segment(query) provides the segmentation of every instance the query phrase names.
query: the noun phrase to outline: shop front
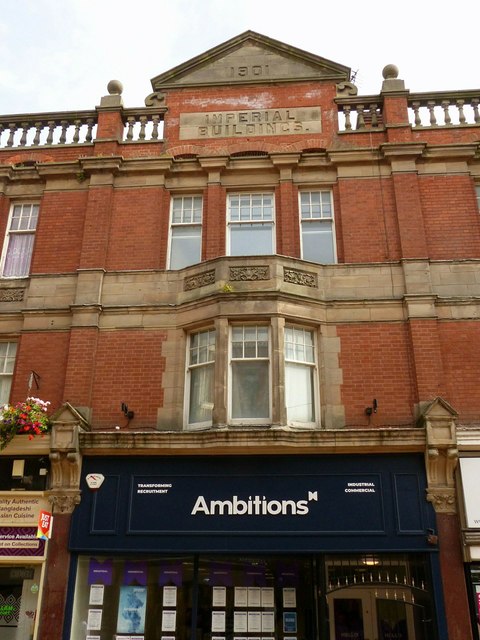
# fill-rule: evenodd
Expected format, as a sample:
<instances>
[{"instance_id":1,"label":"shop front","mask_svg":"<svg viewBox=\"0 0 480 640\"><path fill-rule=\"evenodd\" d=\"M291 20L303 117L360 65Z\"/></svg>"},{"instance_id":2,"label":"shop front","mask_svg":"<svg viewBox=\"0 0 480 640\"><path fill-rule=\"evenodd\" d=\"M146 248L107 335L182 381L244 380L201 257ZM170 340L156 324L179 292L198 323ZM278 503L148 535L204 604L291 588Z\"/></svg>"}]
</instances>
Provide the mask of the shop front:
<instances>
[{"instance_id":1,"label":"shop front","mask_svg":"<svg viewBox=\"0 0 480 640\"><path fill-rule=\"evenodd\" d=\"M48 500L35 492L0 492L0 637L4 640L33 640L37 635L38 618L45 566L46 552L46 541L41 523L45 522L49 530L50 517Z\"/></svg>"},{"instance_id":2,"label":"shop front","mask_svg":"<svg viewBox=\"0 0 480 640\"><path fill-rule=\"evenodd\" d=\"M73 515L70 544L73 565L65 637L74 640L328 640L442 640L446 639L437 549L429 543L429 530L435 529L435 514L425 498L426 481L422 457L412 455L278 456L84 458L82 473L82 501Z\"/></svg>"},{"instance_id":3,"label":"shop front","mask_svg":"<svg viewBox=\"0 0 480 640\"><path fill-rule=\"evenodd\" d=\"M462 514L464 523L464 548L467 562L465 566L467 583L469 593L474 637L479 640L480 636L480 494L478 488L478 480L480 476L480 457L464 457L459 459L464 501Z\"/></svg>"}]
</instances>

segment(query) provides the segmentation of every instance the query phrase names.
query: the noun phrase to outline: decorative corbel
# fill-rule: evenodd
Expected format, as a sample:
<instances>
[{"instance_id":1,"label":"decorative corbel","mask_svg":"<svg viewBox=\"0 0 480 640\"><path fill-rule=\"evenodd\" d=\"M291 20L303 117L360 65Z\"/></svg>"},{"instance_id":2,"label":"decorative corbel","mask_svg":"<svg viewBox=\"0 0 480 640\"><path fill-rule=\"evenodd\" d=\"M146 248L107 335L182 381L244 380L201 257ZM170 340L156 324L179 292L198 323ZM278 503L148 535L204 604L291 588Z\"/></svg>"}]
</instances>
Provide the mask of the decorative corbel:
<instances>
[{"instance_id":1,"label":"decorative corbel","mask_svg":"<svg viewBox=\"0 0 480 640\"><path fill-rule=\"evenodd\" d=\"M52 506L53 513L71 514L76 506L80 501L80 483L82 459L79 447L79 432L83 430L88 426L86 421L81 414L70 405L67 402L53 418L52 436L50 453L51 469L51 485L47 494Z\"/></svg>"},{"instance_id":2,"label":"decorative corbel","mask_svg":"<svg viewBox=\"0 0 480 640\"><path fill-rule=\"evenodd\" d=\"M456 421L458 414L446 401L438 397L426 407L421 417L421 421L425 427L426 433L426 445L425 458L427 477L427 500L431 502L436 512L441 513L456 513L456 503L455 470L458 463L458 451L456 439Z\"/></svg>"}]
</instances>

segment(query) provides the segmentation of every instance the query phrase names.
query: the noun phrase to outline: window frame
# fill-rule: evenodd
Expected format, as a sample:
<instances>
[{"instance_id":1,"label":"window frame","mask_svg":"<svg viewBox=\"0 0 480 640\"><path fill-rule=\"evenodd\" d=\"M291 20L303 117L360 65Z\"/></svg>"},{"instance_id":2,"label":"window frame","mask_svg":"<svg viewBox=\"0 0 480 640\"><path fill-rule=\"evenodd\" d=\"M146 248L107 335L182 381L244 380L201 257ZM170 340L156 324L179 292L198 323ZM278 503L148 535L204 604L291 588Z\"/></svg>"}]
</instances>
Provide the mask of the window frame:
<instances>
[{"instance_id":1,"label":"window frame","mask_svg":"<svg viewBox=\"0 0 480 640\"><path fill-rule=\"evenodd\" d=\"M36 201L28 201L23 202L13 202L10 207L0 263L0 270L1 278L11 279L29 278L35 242L35 237L37 232L38 222L40 211L40 204ZM17 274L4 274L9 256L9 250L11 242L14 237L20 237L22 236L32 236L31 248L29 248L28 265L25 273ZM30 211L29 220L33 219L31 213L33 208L36 206L35 227L26 229L12 229L12 224L14 220L14 213L17 208L21 209L19 218L22 219L23 212L25 207L30 207Z\"/></svg>"},{"instance_id":2,"label":"window frame","mask_svg":"<svg viewBox=\"0 0 480 640\"><path fill-rule=\"evenodd\" d=\"M337 264L337 250L333 193L332 189L301 189L298 196L300 240L301 259L317 264ZM304 233L309 223L331 224L331 237L332 261L318 260L313 260L305 256L304 243ZM313 215L311 197L315 193L320 194L320 202L321 214L318 216L311 215L308 217L302 217L302 196L309 193L310 205L310 210ZM323 216L322 194L329 194L329 203L331 214L330 216Z\"/></svg>"},{"instance_id":3,"label":"window frame","mask_svg":"<svg viewBox=\"0 0 480 640\"><path fill-rule=\"evenodd\" d=\"M196 422L191 422L190 404L192 395L192 371L212 367L212 412L215 404L215 368L217 348L217 333L215 327L210 326L192 331L187 334L186 347L186 367L185 390L184 415L184 423L188 431L207 428L212 426L212 415L208 420ZM214 355L213 359L194 363L191 362L192 344L193 337L202 334L208 334L213 335L213 342L207 342L214 345Z\"/></svg>"},{"instance_id":4,"label":"window frame","mask_svg":"<svg viewBox=\"0 0 480 640\"><path fill-rule=\"evenodd\" d=\"M319 425L320 395L318 369L318 344L317 333L315 329L309 326L297 325L293 323L286 323L284 328L283 343L283 363L285 379L284 390L284 394L286 414L286 422L288 426L298 427L311 429L315 428ZM287 402L287 368L289 364L300 367L310 371L311 389L311 410L313 414L313 421L305 421L290 419ZM311 337L311 347L313 355L312 360L302 360L287 357L287 331L290 330L297 332L309 333Z\"/></svg>"},{"instance_id":5,"label":"window frame","mask_svg":"<svg viewBox=\"0 0 480 640\"><path fill-rule=\"evenodd\" d=\"M13 380L18 347L18 343L14 341L0 341L2 345L6 344L7 347L5 356L0 356L0 378L2 381L2 385L0 385L0 391L3 391L3 380L9 380L8 389L8 393L4 399L0 396L0 405L9 403L11 392L11 388ZM8 362L11 362L13 360L12 372L6 371ZM13 347L14 354L10 356L10 351Z\"/></svg>"},{"instance_id":6,"label":"window frame","mask_svg":"<svg viewBox=\"0 0 480 640\"><path fill-rule=\"evenodd\" d=\"M230 426L271 426L272 422L272 338L271 325L264 322L245 322L243 323L232 323L229 325L228 344L228 369L227 373L228 379L227 389L228 393L228 406L227 421ZM233 363L240 362L256 361L267 362L268 378L267 389L268 387L268 416L251 418L245 417L233 418L233 384L234 380ZM233 333L235 328L243 327L244 331L247 327L265 328L267 332L267 341L268 357L243 357L241 358L233 357Z\"/></svg>"},{"instance_id":7,"label":"window frame","mask_svg":"<svg viewBox=\"0 0 480 640\"><path fill-rule=\"evenodd\" d=\"M202 246L203 224L203 195L198 193L187 194L172 194L170 200L169 227L167 257L167 270L179 270L200 263L202 259ZM179 267L172 266L172 258L175 253L173 249L174 229L192 229L199 228L199 242L198 261L191 262ZM192 199L192 219L195 211L194 201L196 198L200 199L200 221L191 220L186 222L183 219L187 210L184 205L187 199ZM174 203L177 199L182 201L181 212L182 222L174 222L173 218L174 214Z\"/></svg>"},{"instance_id":8,"label":"window frame","mask_svg":"<svg viewBox=\"0 0 480 640\"><path fill-rule=\"evenodd\" d=\"M227 211L226 217L227 231L227 255L230 256L267 255L274 255L276 252L276 234L275 223L276 219L275 200L275 194L274 190L269 191L266 190L262 191L238 192L227 193L227 203L226 207ZM248 225L262 227L267 223L271 225L271 250L262 252L255 251L251 253L232 253L232 231ZM231 220L232 210L232 200L235 198L246 198L247 196L250 200L250 215L249 219L241 220ZM253 206L252 200L261 196L262 200L262 212L265 206L263 200L266 196L271 198L271 211L272 209L271 219L261 219L257 220L253 218ZM240 212L241 207L239 199L238 208Z\"/></svg>"}]
</instances>

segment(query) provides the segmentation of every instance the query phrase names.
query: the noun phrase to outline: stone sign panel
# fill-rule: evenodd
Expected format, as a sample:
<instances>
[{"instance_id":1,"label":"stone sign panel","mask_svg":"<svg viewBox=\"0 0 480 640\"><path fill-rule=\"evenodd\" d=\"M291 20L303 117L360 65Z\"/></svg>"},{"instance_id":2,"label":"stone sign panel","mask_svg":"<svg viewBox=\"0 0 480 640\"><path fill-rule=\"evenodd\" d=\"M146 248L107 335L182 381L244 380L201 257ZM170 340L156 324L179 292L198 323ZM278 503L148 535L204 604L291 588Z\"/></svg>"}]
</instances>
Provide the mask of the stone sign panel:
<instances>
[{"instance_id":1,"label":"stone sign panel","mask_svg":"<svg viewBox=\"0 0 480 640\"><path fill-rule=\"evenodd\" d=\"M233 137L271 136L322 133L320 106L309 107L266 109L260 109L236 111L224 111L180 114L180 140L195 139L224 138Z\"/></svg>"}]
</instances>

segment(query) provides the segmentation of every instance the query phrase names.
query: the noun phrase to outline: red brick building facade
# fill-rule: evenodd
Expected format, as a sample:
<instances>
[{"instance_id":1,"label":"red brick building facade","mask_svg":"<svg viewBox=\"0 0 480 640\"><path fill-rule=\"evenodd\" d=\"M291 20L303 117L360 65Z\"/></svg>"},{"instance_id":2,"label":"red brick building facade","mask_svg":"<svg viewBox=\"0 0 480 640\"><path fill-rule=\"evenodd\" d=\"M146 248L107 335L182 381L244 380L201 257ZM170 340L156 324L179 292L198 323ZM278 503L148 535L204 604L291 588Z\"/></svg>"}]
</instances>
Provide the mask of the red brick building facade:
<instances>
[{"instance_id":1,"label":"red brick building facade","mask_svg":"<svg viewBox=\"0 0 480 640\"><path fill-rule=\"evenodd\" d=\"M0 555L1 598L10 597L14 582L18 612L6 625L9 640L27 639L26 618L34 638L145 638L273 638L455 640L478 639L474 570L480 558L477 528L466 524L458 459L475 457L480 449L480 219L480 91L410 93L393 65L386 66L379 95L359 97L346 67L249 31L151 80L153 92L138 109L124 107L118 81L93 111L0 116L0 223L4 244L0 267L0 345L3 361L2 402L18 402L33 394L50 401L55 421L51 437L24 444L17 437L1 452L3 501L17 488L50 501L55 519L52 537L39 557ZM14 460L38 461L44 482L10 484ZM105 478L94 493L85 481L89 473ZM212 477L227 494L216 497L206 478ZM207 514L207 495L224 503ZM251 567L261 564L261 578L252 579ZM26 610L26 590L38 599ZM227 578L213 577L220 563ZM299 499L305 480L308 500ZM187 492L198 485L198 499ZM128 573L136 562L137 579ZM135 624L125 616L135 610Z\"/></svg>"}]
</instances>

